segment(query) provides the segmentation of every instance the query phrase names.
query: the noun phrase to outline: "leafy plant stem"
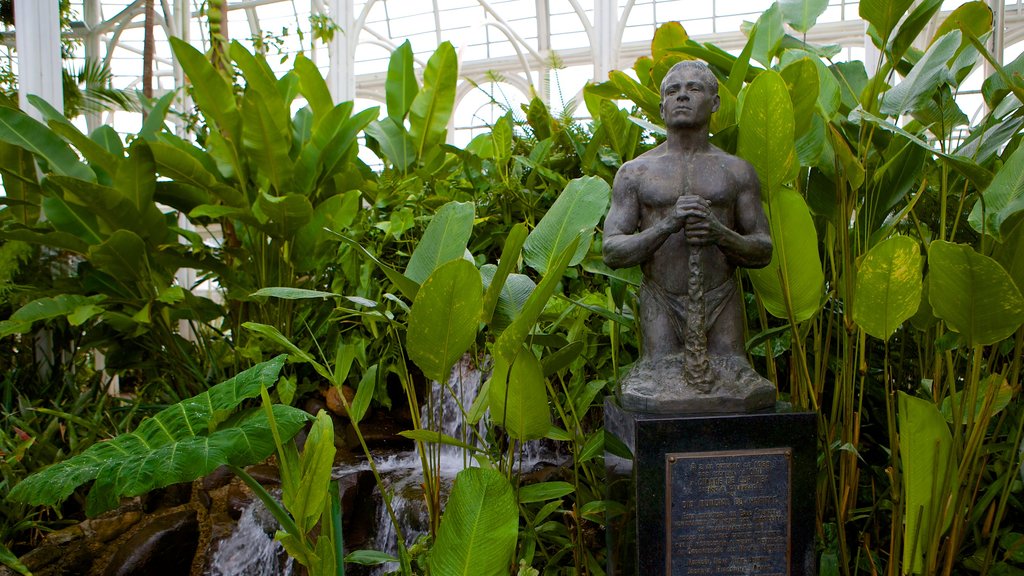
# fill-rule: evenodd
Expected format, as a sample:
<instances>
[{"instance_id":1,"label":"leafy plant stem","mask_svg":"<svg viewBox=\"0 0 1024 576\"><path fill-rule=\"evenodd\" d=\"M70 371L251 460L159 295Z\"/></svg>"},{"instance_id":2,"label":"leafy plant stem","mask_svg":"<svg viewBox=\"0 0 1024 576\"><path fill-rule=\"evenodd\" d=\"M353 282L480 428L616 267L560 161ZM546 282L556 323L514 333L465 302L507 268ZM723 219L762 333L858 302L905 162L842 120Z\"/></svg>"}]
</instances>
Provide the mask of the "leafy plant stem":
<instances>
[{"instance_id":1,"label":"leafy plant stem","mask_svg":"<svg viewBox=\"0 0 1024 576\"><path fill-rule=\"evenodd\" d=\"M295 536L300 539L309 552L313 552L308 542L297 526L292 518L277 499L276 499L257 481L242 468L234 465L229 464L228 468L246 484L261 501L269 512L274 516L284 531Z\"/></svg>"}]
</instances>

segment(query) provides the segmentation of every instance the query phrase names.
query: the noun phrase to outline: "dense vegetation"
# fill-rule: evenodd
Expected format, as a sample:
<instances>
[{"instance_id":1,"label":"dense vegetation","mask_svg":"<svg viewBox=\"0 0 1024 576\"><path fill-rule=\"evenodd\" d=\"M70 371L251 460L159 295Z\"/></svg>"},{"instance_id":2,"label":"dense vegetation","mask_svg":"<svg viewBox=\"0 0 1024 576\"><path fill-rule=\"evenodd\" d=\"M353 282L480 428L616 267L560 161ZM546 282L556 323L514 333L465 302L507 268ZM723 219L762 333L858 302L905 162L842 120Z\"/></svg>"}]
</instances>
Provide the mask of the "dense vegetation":
<instances>
[{"instance_id":1,"label":"dense vegetation","mask_svg":"<svg viewBox=\"0 0 1024 576\"><path fill-rule=\"evenodd\" d=\"M3 292L3 483L16 491L3 504L3 539L18 549L39 529L60 524L40 504L56 505L68 517L116 506L116 496L143 493L160 482L121 474L167 447L217 446L206 464L240 467L276 451L284 482L283 505L275 508L288 552L317 572L334 573L338 565L333 526L338 502L329 496L330 427L318 418L302 455L287 440L307 418L288 406L321 388L347 385L357 390L349 408L356 432L368 406L408 407L421 453L431 530L422 543L399 541L401 573L459 573L469 565L475 574L604 574L604 527L621 516L621 504L606 500L602 455L615 447L601 428L600 402L637 355L636 271L611 271L601 264L599 227L616 169L659 141L658 86L667 69L683 58L702 58L720 78L721 107L712 120L713 144L750 161L758 170L776 251L769 268L741 274L747 293L747 348L758 368L777 384L782 398L818 414L820 442L817 513L821 574L1016 574L1024 571L1019 447L1024 426L1020 371L1024 349L1024 190L1022 58L1001 68L984 47L993 19L984 2L965 3L928 38L921 35L942 2L900 2L861 2L860 11L881 54L870 75L862 62L832 62L839 47L810 45L784 31L810 29L824 2L783 2L758 18L739 57L691 40L677 23L660 27L648 56L583 92L593 123L580 126L568 112L554 114L538 99L507 114L463 149L444 144L456 88L455 49L444 43L417 80L407 43L394 52L388 72L386 114L333 103L313 63L299 56L290 72L277 79L261 56L231 44L227 71L180 41L173 50L199 89L192 92L202 122L193 143L165 127L171 96L150 103L144 128L125 142L108 127L87 136L39 101L46 126L0 102L0 155L7 198L0 251ZM489 383L463 416L489 423L480 437L444 438L432 418L419 419L425 388L445 382L453 364L466 353L492 371ZM521 442L546 437L572 455L563 479L524 485L517 466ZM468 445L475 459L443 506L434 445ZM987 61L994 71L983 84L988 113L972 123L953 99L963 81ZM136 427L117 439L133 459L90 468L90 444ZM221 288L221 302L197 296L174 280L180 269L194 269ZM96 352L134 400L108 397ZM365 147L381 158L383 168L373 171L357 155ZM132 440L156 435L155 420L168 432L160 446ZM221 243L208 246L196 229L219 229ZM55 351L50 365L35 365L38 346ZM199 465L168 481L188 480L213 469ZM76 486L94 480L88 499ZM63 461L30 481L24 476Z\"/></svg>"}]
</instances>

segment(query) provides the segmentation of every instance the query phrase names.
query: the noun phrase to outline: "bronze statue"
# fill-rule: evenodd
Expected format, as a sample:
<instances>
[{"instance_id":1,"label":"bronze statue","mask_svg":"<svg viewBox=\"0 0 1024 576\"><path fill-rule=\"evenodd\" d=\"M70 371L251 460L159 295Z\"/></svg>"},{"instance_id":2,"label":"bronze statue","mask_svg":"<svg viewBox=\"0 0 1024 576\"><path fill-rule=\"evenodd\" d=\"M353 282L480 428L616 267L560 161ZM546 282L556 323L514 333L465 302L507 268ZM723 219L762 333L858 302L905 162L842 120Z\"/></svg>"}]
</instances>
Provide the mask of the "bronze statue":
<instances>
[{"instance_id":1,"label":"bronze statue","mask_svg":"<svg viewBox=\"0 0 1024 576\"><path fill-rule=\"evenodd\" d=\"M709 121L720 104L717 79L704 62L682 61L671 68L661 84L661 113L667 129L667 141L622 166L615 177L611 205L604 227L604 261L614 269L641 265L643 273L638 317L643 335L641 357L621 383L619 399L625 409L646 412L673 413L754 411L775 404L775 387L753 370L743 348L743 303L735 273L736 267L760 268L770 263L772 251L769 226L761 204L759 179L750 163L726 153L709 142Z\"/></svg>"}]
</instances>

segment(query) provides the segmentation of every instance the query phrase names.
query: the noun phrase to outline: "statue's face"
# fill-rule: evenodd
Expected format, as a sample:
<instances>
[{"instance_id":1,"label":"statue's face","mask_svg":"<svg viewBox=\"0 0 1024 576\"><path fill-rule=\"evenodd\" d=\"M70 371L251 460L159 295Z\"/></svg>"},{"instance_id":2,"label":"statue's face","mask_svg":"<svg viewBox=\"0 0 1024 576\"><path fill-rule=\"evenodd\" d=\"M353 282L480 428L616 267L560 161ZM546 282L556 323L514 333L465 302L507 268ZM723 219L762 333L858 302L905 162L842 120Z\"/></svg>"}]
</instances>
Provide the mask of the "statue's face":
<instances>
[{"instance_id":1,"label":"statue's face","mask_svg":"<svg viewBox=\"0 0 1024 576\"><path fill-rule=\"evenodd\" d=\"M695 128L708 125L712 113L718 109L720 101L716 90L710 87L697 71L685 68L672 73L663 81L661 108L661 113L667 127L674 128Z\"/></svg>"}]
</instances>

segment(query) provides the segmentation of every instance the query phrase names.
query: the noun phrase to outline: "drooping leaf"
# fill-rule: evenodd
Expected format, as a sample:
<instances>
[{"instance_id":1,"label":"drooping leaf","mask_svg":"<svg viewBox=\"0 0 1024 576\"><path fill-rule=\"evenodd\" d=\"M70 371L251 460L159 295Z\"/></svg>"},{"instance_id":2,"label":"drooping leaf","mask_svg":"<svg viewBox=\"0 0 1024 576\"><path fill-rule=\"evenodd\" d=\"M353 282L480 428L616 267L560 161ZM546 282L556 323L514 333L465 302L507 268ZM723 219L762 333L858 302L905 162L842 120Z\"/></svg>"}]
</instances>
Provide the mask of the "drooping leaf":
<instances>
[{"instance_id":1,"label":"drooping leaf","mask_svg":"<svg viewBox=\"0 0 1024 576\"><path fill-rule=\"evenodd\" d=\"M201 477L222 464L248 465L263 459L273 451L273 441L268 430L266 417L257 411L231 425L218 429L218 425L244 400L258 396L261 388L274 386L285 358L280 356L249 369L201 394L173 405L145 420L131 433L123 434L109 441L95 444L79 455L53 465L23 480L10 493L10 498L35 505L55 505L68 497L78 486L94 479L98 480L90 493L88 512L92 515L103 511L102 505L116 505L116 497L140 494L152 489ZM303 411L276 404L274 410L283 435L294 435L309 417Z\"/></svg>"},{"instance_id":2,"label":"drooping leaf","mask_svg":"<svg viewBox=\"0 0 1024 576\"><path fill-rule=\"evenodd\" d=\"M756 61L767 67L771 65L773 59L785 35L783 24L783 14L779 7L778 3L774 3L761 14L756 22L757 28L757 34L754 40L754 45L751 56Z\"/></svg>"},{"instance_id":3,"label":"drooping leaf","mask_svg":"<svg viewBox=\"0 0 1024 576\"><path fill-rule=\"evenodd\" d=\"M329 292L288 287L266 287L252 293L251 296L260 297L272 297L292 300L303 299L321 299L337 297L339 295Z\"/></svg>"},{"instance_id":4,"label":"drooping leaf","mask_svg":"<svg viewBox=\"0 0 1024 576\"><path fill-rule=\"evenodd\" d=\"M268 233L280 238L290 238L296 231L309 222L313 215L313 208L309 200L306 196L298 194L290 194L282 196L270 196L265 192L261 191L253 206L253 213L260 219Z\"/></svg>"},{"instance_id":5,"label":"drooping leaf","mask_svg":"<svg viewBox=\"0 0 1024 576\"><path fill-rule=\"evenodd\" d=\"M42 213L57 231L73 235L90 246L102 242L102 237L99 231L99 225L94 214L80 207L69 204L62 198L54 196L47 196L42 199Z\"/></svg>"},{"instance_id":6,"label":"drooping leaf","mask_svg":"<svg viewBox=\"0 0 1024 576\"><path fill-rule=\"evenodd\" d=\"M19 147L31 153L46 164L49 170L57 174L92 182L97 178L92 170L80 162L79 158L63 140L47 127L20 111L5 107L0 107L0 140Z\"/></svg>"},{"instance_id":7,"label":"drooping leaf","mask_svg":"<svg viewBox=\"0 0 1024 576\"><path fill-rule=\"evenodd\" d=\"M895 61L902 58L906 51L918 37L925 26L929 24L935 14L941 8L942 0L925 0L917 5L900 26L899 30L889 43L890 50Z\"/></svg>"},{"instance_id":8,"label":"drooping leaf","mask_svg":"<svg viewBox=\"0 0 1024 576\"><path fill-rule=\"evenodd\" d=\"M739 122L740 129L737 153L753 165L759 176L763 193L770 199L781 186L792 179L798 166L794 138L794 124L793 107L786 84L781 75L773 71L766 71L761 74L748 86Z\"/></svg>"},{"instance_id":9,"label":"drooping leaf","mask_svg":"<svg viewBox=\"0 0 1024 576\"><path fill-rule=\"evenodd\" d=\"M946 63L953 55L960 44L961 34L959 30L953 30L933 44L902 81L884 94L880 109L881 114L896 116L917 110L923 106L925 101L930 99L933 92L941 84L949 79L949 70Z\"/></svg>"},{"instance_id":10,"label":"drooping leaf","mask_svg":"<svg viewBox=\"0 0 1024 576\"><path fill-rule=\"evenodd\" d=\"M472 202L449 202L440 208L430 221L419 243L411 256L404 275L417 283L422 283L441 265L452 260L462 258L472 231L475 210Z\"/></svg>"},{"instance_id":11,"label":"drooping leaf","mask_svg":"<svg viewBox=\"0 0 1024 576\"><path fill-rule=\"evenodd\" d=\"M1013 221L1013 216L1024 210L1024 146L1019 146L995 175L988 187L984 190L968 216L968 222L976 231L994 236L1001 241L1009 230L1005 228L1008 222Z\"/></svg>"},{"instance_id":12,"label":"drooping leaf","mask_svg":"<svg viewBox=\"0 0 1024 576\"><path fill-rule=\"evenodd\" d=\"M767 213L771 229L773 248L771 263L765 268L748 270L749 275L767 311L776 317L788 319L791 311L794 320L799 322L810 318L819 308L823 288L824 276L818 250L817 234L808 208L802 197L792 189L782 188L768 199Z\"/></svg>"},{"instance_id":13,"label":"drooping leaf","mask_svg":"<svg viewBox=\"0 0 1024 576\"><path fill-rule=\"evenodd\" d=\"M396 170L404 171L415 161L416 153L413 142L403 125L389 117L378 121L371 122L366 128L366 132L380 144L381 150Z\"/></svg>"},{"instance_id":14,"label":"drooping leaf","mask_svg":"<svg viewBox=\"0 0 1024 576\"><path fill-rule=\"evenodd\" d=\"M174 145L158 141L151 141L150 146L157 165L157 171L162 175L174 180L205 190L223 200L225 204L237 207L247 206L247 202L239 191L223 183L218 176L192 154Z\"/></svg>"},{"instance_id":15,"label":"drooping leaf","mask_svg":"<svg viewBox=\"0 0 1024 576\"><path fill-rule=\"evenodd\" d=\"M603 179L592 176L585 176L571 181L527 238L522 249L526 264L545 275L566 247L576 239L581 238L573 255L569 262L569 266L578 264L584 257L589 248L594 229L606 212L610 198L610 187Z\"/></svg>"},{"instance_id":16,"label":"drooping leaf","mask_svg":"<svg viewBox=\"0 0 1024 576\"><path fill-rule=\"evenodd\" d=\"M561 481L547 481L520 487L519 495L519 502L523 504L527 503L540 502L557 499L572 493L576 490L573 485L567 482Z\"/></svg>"},{"instance_id":17,"label":"drooping leaf","mask_svg":"<svg viewBox=\"0 0 1024 576\"><path fill-rule=\"evenodd\" d=\"M981 417L991 417L1005 409L1014 398L1014 391L1005 378L999 374L991 374L972 389L977 393L972 402L963 405L965 390L960 390L951 395L944 398L941 407L941 413L946 422L953 424L954 420L954 403L972 411L975 421ZM960 424L966 423L967 417L962 415ZM988 411L985 410L988 403Z\"/></svg>"},{"instance_id":18,"label":"drooping leaf","mask_svg":"<svg viewBox=\"0 0 1024 576\"><path fill-rule=\"evenodd\" d=\"M334 246L329 235L324 234L324 228L335 230L343 230L349 228L361 209L360 202L361 197L359 190L353 190L333 196L317 204L309 221L295 232L293 254L296 271L303 272L314 268L320 258L328 256Z\"/></svg>"},{"instance_id":19,"label":"drooping leaf","mask_svg":"<svg viewBox=\"0 0 1024 576\"><path fill-rule=\"evenodd\" d=\"M419 288L419 284L406 276L400 273L381 261L355 240L327 228L323 229L353 247L365 258L373 262L398 289L404 296L410 300L414 299Z\"/></svg>"},{"instance_id":20,"label":"drooping leaf","mask_svg":"<svg viewBox=\"0 0 1024 576\"><path fill-rule=\"evenodd\" d=\"M1003 66L986 79L982 85L982 94L986 103L990 108L995 109L1006 96L1011 93L1011 84L1015 82L1019 87L1023 88L1021 80L1024 75L1024 52L1011 62Z\"/></svg>"},{"instance_id":21,"label":"drooping leaf","mask_svg":"<svg viewBox=\"0 0 1024 576\"><path fill-rule=\"evenodd\" d=\"M496 423L504 427L511 437L523 441L542 438L547 434L551 425L543 367L532 351L527 346L521 345L517 354L510 356L504 354L496 356L489 389L489 402L491 418Z\"/></svg>"},{"instance_id":22,"label":"drooping leaf","mask_svg":"<svg viewBox=\"0 0 1024 576\"><path fill-rule=\"evenodd\" d=\"M799 32L806 32L812 28L816 22L817 18L823 13L828 6L828 0L781 0L779 4L785 21L795 30Z\"/></svg>"},{"instance_id":23,"label":"drooping leaf","mask_svg":"<svg viewBox=\"0 0 1024 576\"><path fill-rule=\"evenodd\" d=\"M379 380L379 365L375 364L368 368L359 381L356 392L349 410L349 414L351 421L357 424L362 420L366 413L374 396Z\"/></svg>"},{"instance_id":24,"label":"drooping leaf","mask_svg":"<svg viewBox=\"0 0 1024 576\"><path fill-rule=\"evenodd\" d=\"M414 56L410 41L407 40L392 52L389 63L385 85L385 93L388 116L396 125L401 126L412 105L419 91L419 86L414 71Z\"/></svg>"},{"instance_id":25,"label":"drooping leaf","mask_svg":"<svg viewBox=\"0 0 1024 576\"><path fill-rule=\"evenodd\" d=\"M87 296L73 294L61 294L56 296L36 299L26 304L17 310L6 320L0 322L0 338L5 337L11 334L28 332L35 322L49 320L55 318L68 316L81 309L91 307L107 298L103 295Z\"/></svg>"},{"instance_id":26,"label":"drooping leaf","mask_svg":"<svg viewBox=\"0 0 1024 576\"><path fill-rule=\"evenodd\" d=\"M903 561L904 571L910 573L921 573L924 551L928 547L930 534L924 529L942 520L937 517L943 503L943 494L956 488L947 484L944 488L942 483L956 477L956 472L949 469L952 446L952 440L949 428L935 405L928 401L910 396L900 390L898 418L899 424L900 452L903 469L904 495L905 541Z\"/></svg>"},{"instance_id":27,"label":"drooping leaf","mask_svg":"<svg viewBox=\"0 0 1024 576\"><path fill-rule=\"evenodd\" d=\"M128 230L121 229L115 232L100 244L89 247L89 261L99 270L105 272L121 281L130 280L146 285L148 289L152 290L150 283L149 263L146 244L138 235Z\"/></svg>"},{"instance_id":28,"label":"drooping leaf","mask_svg":"<svg viewBox=\"0 0 1024 576\"><path fill-rule=\"evenodd\" d=\"M410 132L418 157L422 159L430 148L444 142L448 121L453 111L458 71L458 62L455 49L450 42L445 41L441 43L428 61L423 78L423 87L413 100L410 109Z\"/></svg>"},{"instance_id":29,"label":"drooping leaf","mask_svg":"<svg viewBox=\"0 0 1024 576\"><path fill-rule=\"evenodd\" d=\"M156 187L156 167L152 152L144 140L140 139L133 142L129 149L129 154L127 160L120 162L114 180L114 187L124 195L136 208L141 213L150 206L154 196Z\"/></svg>"},{"instance_id":30,"label":"drooping leaf","mask_svg":"<svg viewBox=\"0 0 1024 576\"><path fill-rule=\"evenodd\" d=\"M315 358L308 352L299 348L286 337L275 327L264 324L253 322L246 322L241 325L248 330L258 333L287 351L296 358L302 361L315 364Z\"/></svg>"},{"instance_id":31,"label":"drooping leaf","mask_svg":"<svg viewBox=\"0 0 1024 576\"><path fill-rule=\"evenodd\" d=\"M410 359L417 364L427 377L437 381L446 381L452 365L475 341L482 305L482 286L480 274L472 263L458 258L440 266L421 285L410 311L407 338L407 348Z\"/></svg>"},{"instance_id":32,"label":"drooping leaf","mask_svg":"<svg viewBox=\"0 0 1024 576\"><path fill-rule=\"evenodd\" d=\"M473 452L481 450L480 448L438 431L425 429L417 429L399 432L399 435L415 441L429 443L436 443L458 447Z\"/></svg>"},{"instance_id":33,"label":"drooping leaf","mask_svg":"<svg viewBox=\"0 0 1024 576\"><path fill-rule=\"evenodd\" d=\"M437 538L430 552L429 563L432 573L448 576L506 576L511 563L517 539L518 523L518 511L511 485L501 473L493 469L468 468L457 475L438 530Z\"/></svg>"},{"instance_id":34,"label":"drooping leaf","mask_svg":"<svg viewBox=\"0 0 1024 576\"><path fill-rule=\"evenodd\" d=\"M609 73L609 81L614 88L642 108L649 118L656 119L660 121L661 117L660 104L660 93L649 88L641 84L626 74L620 71L614 70Z\"/></svg>"},{"instance_id":35,"label":"drooping leaf","mask_svg":"<svg viewBox=\"0 0 1024 576\"><path fill-rule=\"evenodd\" d=\"M935 240L930 244L928 256L929 272L929 297L935 316L945 321L951 329L961 334L970 346L994 344L1010 336L1024 323L1024 298L1006 271L994 260L978 253L970 246Z\"/></svg>"},{"instance_id":36,"label":"drooping leaf","mask_svg":"<svg viewBox=\"0 0 1024 576\"><path fill-rule=\"evenodd\" d=\"M853 318L856 323L869 334L886 341L902 323L914 315L920 303L923 283L922 278L923 259L918 242L906 236L894 236L871 248L861 263L857 273Z\"/></svg>"}]
</instances>

